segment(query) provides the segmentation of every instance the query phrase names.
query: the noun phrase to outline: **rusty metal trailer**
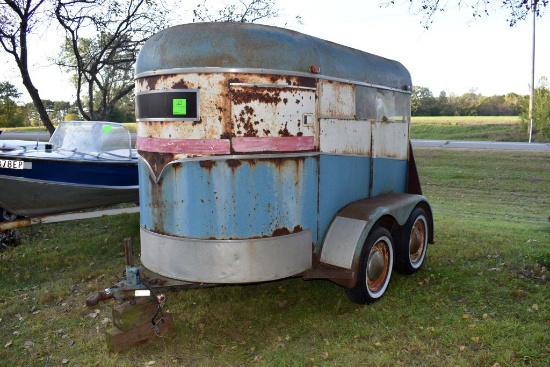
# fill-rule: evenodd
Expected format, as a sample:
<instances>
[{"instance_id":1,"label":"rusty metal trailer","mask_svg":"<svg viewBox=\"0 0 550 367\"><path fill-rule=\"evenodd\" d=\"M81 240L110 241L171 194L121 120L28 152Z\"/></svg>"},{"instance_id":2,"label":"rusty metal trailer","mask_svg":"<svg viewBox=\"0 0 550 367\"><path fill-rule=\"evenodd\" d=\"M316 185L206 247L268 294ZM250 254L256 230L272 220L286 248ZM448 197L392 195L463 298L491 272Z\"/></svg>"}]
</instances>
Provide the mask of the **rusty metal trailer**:
<instances>
[{"instance_id":1,"label":"rusty metal trailer","mask_svg":"<svg viewBox=\"0 0 550 367\"><path fill-rule=\"evenodd\" d=\"M188 284L231 284L261 282L295 276L311 279L328 279L344 287L349 298L356 303L372 303L384 295L394 269L409 274L417 272L424 262L428 243L433 243L433 217L429 203L422 194L409 139L411 80L409 72L398 62L289 30L262 25L238 23L196 23L171 27L153 36L143 46L136 63L136 92L137 147L139 154L141 261L145 269L163 278ZM139 276L113 290L122 294L141 287Z\"/></svg>"}]
</instances>

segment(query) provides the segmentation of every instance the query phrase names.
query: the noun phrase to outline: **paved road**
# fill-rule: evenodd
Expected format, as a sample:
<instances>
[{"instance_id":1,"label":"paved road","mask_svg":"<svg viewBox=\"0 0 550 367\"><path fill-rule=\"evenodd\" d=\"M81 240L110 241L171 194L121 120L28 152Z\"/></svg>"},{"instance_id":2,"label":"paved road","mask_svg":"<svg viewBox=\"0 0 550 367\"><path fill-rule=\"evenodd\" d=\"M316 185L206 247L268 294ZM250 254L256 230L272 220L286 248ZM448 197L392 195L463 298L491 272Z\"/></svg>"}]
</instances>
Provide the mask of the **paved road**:
<instances>
[{"instance_id":1,"label":"paved road","mask_svg":"<svg viewBox=\"0 0 550 367\"><path fill-rule=\"evenodd\" d=\"M425 140L413 139L412 142L413 147L453 148L466 149L482 149L505 150L538 151L550 151L550 143L529 143L507 142L464 141L442 140ZM45 132L21 133L9 132L0 133L0 140L14 140L49 141L49 133ZM135 141L135 134L132 134L132 140Z\"/></svg>"}]
</instances>

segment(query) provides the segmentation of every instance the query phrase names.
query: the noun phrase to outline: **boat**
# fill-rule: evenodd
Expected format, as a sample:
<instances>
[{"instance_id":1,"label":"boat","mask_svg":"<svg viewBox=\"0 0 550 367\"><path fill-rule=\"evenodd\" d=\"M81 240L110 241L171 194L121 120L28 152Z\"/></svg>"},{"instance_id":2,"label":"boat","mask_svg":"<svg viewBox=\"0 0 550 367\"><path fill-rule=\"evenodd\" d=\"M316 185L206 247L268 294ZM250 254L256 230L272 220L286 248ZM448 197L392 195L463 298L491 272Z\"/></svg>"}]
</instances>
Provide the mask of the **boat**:
<instances>
[{"instance_id":1,"label":"boat","mask_svg":"<svg viewBox=\"0 0 550 367\"><path fill-rule=\"evenodd\" d=\"M132 148L131 134L123 124L101 121L66 121L60 123L47 143L12 141L1 141L0 146L0 205L3 220L10 219L9 214L26 217L32 217L114 205L121 203L139 203L139 190L137 164L137 151Z\"/></svg>"}]
</instances>

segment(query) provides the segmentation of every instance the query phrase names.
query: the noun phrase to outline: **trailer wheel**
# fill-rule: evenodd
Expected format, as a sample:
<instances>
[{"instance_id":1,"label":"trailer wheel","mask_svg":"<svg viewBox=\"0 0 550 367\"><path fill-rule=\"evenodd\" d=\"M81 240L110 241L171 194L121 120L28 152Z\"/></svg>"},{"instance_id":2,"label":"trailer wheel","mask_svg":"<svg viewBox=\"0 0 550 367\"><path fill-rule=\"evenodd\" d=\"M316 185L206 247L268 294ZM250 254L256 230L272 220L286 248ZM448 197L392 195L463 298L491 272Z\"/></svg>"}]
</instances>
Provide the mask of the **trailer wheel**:
<instances>
[{"instance_id":1,"label":"trailer wheel","mask_svg":"<svg viewBox=\"0 0 550 367\"><path fill-rule=\"evenodd\" d=\"M423 208L418 207L413 210L404 226L400 229L396 244L396 262L395 266L397 271L403 274L412 274L417 272L423 264L428 246L428 224L426 212Z\"/></svg>"},{"instance_id":2,"label":"trailer wheel","mask_svg":"<svg viewBox=\"0 0 550 367\"><path fill-rule=\"evenodd\" d=\"M3 208L0 208L0 222L9 221L15 220L17 217L17 215L10 212Z\"/></svg>"},{"instance_id":3,"label":"trailer wheel","mask_svg":"<svg viewBox=\"0 0 550 367\"><path fill-rule=\"evenodd\" d=\"M381 298L384 294L390 281L394 259L393 247L391 234L386 228L380 227L375 227L367 237L361 256L358 273L358 279L355 287L346 290L346 294L352 302L360 304L369 304L374 302Z\"/></svg>"}]
</instances>

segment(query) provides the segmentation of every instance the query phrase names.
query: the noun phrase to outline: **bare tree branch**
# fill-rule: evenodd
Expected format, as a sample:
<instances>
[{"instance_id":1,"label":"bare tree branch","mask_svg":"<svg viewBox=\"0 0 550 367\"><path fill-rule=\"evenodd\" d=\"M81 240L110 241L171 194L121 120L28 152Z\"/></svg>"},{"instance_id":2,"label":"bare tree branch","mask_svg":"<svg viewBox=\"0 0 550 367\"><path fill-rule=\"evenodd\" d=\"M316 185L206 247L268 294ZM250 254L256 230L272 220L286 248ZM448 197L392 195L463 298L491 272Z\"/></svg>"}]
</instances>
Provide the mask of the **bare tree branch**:
<instances>
[{"instance_id":1,"label":"bare tree branch","mask_svg":"<svg viewBox=\"0 0 550 367\"><path fill-rule=\"evenodd\" d=\"M77 103L80 113L88 120L111 119L116 103L134 89L133 74L133 65L140 47L150 36L166 26L163 7L150 0L76 0L66 1L60 0L55 10L56 17L66 32L68 45L70 52L66 49L58 64L67 66L74 73L77 92ZM84 38L80 36L92 30L95 38ZM162 5L162 0L157 1Z\"/></svg>"},{"instance_id":2,"label":"bare tree branch","mask_svg":"<svg viewBox=\"0 0 550 367\"><path fill-rule=\"evenodd\" d=\"M381 7L386 7L400 3L408 3L409 10L415 14L422 16L421 24L424 28L428 29L433 23L437 14L443 12L450 6L454 5L471 12L473 18L479 18L483 16L489 16L493 13L503 10L509 12L509 17L507 20L510 26L514 26L519 22L525 20L528 14L530 14L533 8L533 4L536 3L536 15L540 17L544 14L547 6L550 2L550 0L453 0L404 0L402 1L392 0L381 3Z\"/></svg>"},{"instance_id":3,"label":"bare tree branch","mask_svg":"<svg viewBox=\"0 0 550 367\"><path fill-rule=\"evenodd\" d=\"M30 0L22 1L5 0L0 3L0 44L5 52L9 54L13 57L20 72L23 84L28 92L39 115L41 120L51 135L55 129L49 117L45 106L37 90L32 81L29 70L28 49L28 35L32 33L35 26L47 22L45 15L46 8L51 4L46 0L40 0L34 1Z\"/></svg>"},{"instance_id":4,"label":"bare tree branch","mask_svg":"<svg viewBox=\"0 0 550 367\"><path fill-rule=\"evenodd\" d=\"M279 17L279 11L275 7L275 0L238 0L237 4L224 5L224 7L218 10L216 15L212 15L212 9L207 6L207 1L205 0L200 4L193 11L194 18L193 19L194 22L242 22L253 23L263 19L269 19Z\"/></svg>"}]
</instances>

